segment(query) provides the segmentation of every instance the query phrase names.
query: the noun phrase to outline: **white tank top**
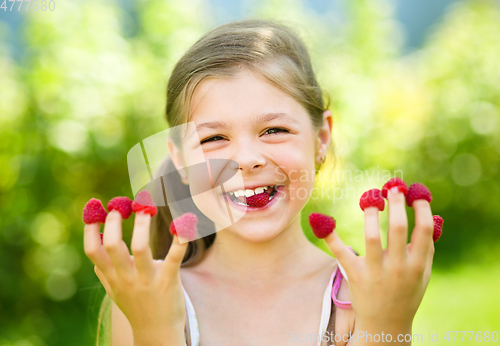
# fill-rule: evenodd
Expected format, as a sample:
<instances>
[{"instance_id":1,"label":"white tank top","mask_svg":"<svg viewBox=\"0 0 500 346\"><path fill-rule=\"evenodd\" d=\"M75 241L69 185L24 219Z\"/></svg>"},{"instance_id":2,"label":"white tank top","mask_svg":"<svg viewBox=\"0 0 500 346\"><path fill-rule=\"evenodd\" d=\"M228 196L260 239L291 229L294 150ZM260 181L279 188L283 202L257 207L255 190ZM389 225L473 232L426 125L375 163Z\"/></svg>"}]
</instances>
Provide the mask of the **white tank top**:
<instances>
[{"instance_id":1,"label":"white tank top","mask_svg":"<svg viewBox=\"0 0 500 346\"><path fill-rule=\"evenodd\" d=\"M350 302L341 302L336 299L336 297L342 277L346 278L344 269L343 269L338 262L338 266L334 271L325 290L323 298L322 310L319 330L318 334L322 336L326 331L329 323L331 312L331 305L332 299L335 304L343 309L350 308ZM193 305L184 287L182 286L185 298L188 322L189 326L190 342L189 346L200 346L200 339L198 323ZM319 346L321 342L319 339L317 346ZM335 289L334 286L334 278L336 278L335 283ZM186 340L188 335L185 332ZM188 346L187 341L185 346ZM340 272L337 270L340 269Z\"/></svg>"}]
</instances>

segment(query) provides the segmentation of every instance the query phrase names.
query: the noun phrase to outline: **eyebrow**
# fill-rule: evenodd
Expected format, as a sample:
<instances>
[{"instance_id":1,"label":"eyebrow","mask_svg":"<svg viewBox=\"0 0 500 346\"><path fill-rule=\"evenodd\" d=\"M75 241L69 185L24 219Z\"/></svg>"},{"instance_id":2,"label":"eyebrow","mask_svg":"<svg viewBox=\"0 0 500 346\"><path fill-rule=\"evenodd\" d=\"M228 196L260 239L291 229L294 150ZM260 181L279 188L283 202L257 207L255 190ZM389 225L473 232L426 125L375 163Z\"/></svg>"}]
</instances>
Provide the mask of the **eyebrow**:
<instances>
[{"instance_id":1,"label":"eyebrow","mask_svg":"<svg viewBox=\"0 0 500 346\"><path fill-rule=\"evenodd\" d=\"M296 124L300 124L297 120L286 113L267 113L261 115L254 120L254 124L262 123L271 121L278 118L283 118ZM218 121L209 122L203 123L197 126L196 129L199 133L202 130L206 129L229 128L230 126L223 122Z\"/></svg>"}]
</instances>

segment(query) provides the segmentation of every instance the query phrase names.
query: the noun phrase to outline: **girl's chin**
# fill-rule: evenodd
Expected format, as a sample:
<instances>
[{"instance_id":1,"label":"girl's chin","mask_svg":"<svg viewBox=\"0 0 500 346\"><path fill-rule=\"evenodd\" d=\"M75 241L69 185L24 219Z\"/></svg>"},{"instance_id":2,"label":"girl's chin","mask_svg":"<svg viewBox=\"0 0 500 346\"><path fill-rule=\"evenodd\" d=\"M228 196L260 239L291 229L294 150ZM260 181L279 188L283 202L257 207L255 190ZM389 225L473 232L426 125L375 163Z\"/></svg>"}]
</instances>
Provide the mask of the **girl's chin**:
<instances>
[{"instance_id":1,"label":"girl's chin","mask_svg":"<svg viewBox=\"0 0 500 346\"><path fill-rule=\"evenodd\" d=\"M261 243L270 241L281 233L279 231L280 228L275 224L270 227L260 227L257 225L248 225L248 227L239 223L238 223L232 227L227 228L221 231L224 232L229 232L243 240L252 243Z\"/></svg>"}]
</instances>

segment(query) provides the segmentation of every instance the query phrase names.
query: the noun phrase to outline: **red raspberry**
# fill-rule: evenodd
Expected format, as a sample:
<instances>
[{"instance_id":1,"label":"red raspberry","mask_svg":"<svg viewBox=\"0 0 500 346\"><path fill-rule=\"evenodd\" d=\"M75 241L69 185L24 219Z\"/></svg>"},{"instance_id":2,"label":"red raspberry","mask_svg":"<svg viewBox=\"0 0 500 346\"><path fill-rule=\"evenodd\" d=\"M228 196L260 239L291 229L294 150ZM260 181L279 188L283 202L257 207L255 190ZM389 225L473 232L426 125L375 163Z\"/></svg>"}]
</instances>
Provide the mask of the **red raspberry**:
<instances>
[{"instance_id":1,"label":"red raspberry","mask_svg":"<svg viewBox=\"0 0 500 346\"><path fill-rule=\"evenodd\" d=\"M322 239L332 233L336 226L336 222L334 218L330 216L324 214L312 212L309 216L309 223L316 237Z\"/></svg>"},{"instance_id":2,"label":"red raspberry","mask_svg":"<svg viewBox=\"0 0 500 346\"><path fill-rule=\"evenodd\" d=\"M409 207L412 207L414 201L417 200L422 199L426 200L430 203L432 199L432 196L430 190L424 185L420 183L413 183L410 187L406 196L406 202Z\"/></svg>"},{"instance_id":3,"label":"red raspberry","mask_svg":"<svg viewBox=\"0 0 500 346\"><path fill-rule=\"evenodd\" d=\"M383 197L387 199L388 197L388 191L393 187L397 186L399 190L399 192L401 192L405 195L407 194L408 190L407 184L401 179L397 177L394 177L386 182L383 187L381 191Z\"/></svg>"},{"instance_id":4,"label":"red raspberry","mask_svg":"<svg viewBox=\"0 0 500 346\"><path fill-rule=\"evenodd\" d=\"M103 206L101 201L99 199L91 198L84 207L83 212L83 220L85 224L99 223L105 223L106 217L107 217L107 213Z\"/></svg>"},{"instance_id":5,"label":"red raspberry","mask_svg":"<svg viewBox=\"0 0 500 346\"><path fill-rule=\"evenodd\" d=\"M108 211L116 210L119 211L123 219L128 219L130 216L132 212L132 200L127 197L116 197L109 201L107 207Z\"/></svg>"},{"instance_id":6,"label":"red raspberry","mask_svg":"<svg viewBox=\"0 0 500 346\"><path fill-rule=\"evenodd\" d=\"M245 197L247 205L251 207L259 208L264 206L268 204L270 196L273 190L272 189L268 189L263 192L262 193L253 195L249 197Z\"/></svg>"},{"instance_id":7,"label":"red raspberry","mask_svg":"<svg viewBox=\"0 0 500 346\"><path fill-rule=\"evenodd\" d=\"M186 238L190 241L195 240L197 233L197 224L198 220L196 214L189 212L183 214L179 217L173 220L170 224L169 228L169 232L173 235L177 235L181 237Z\"/></svg>"},{"instance_id":8,"label":"red raspberry","mask_svg":"<svg viewBox=\"0 0 500 346\"><path fill-rule=\"evenodd\" d=\"M370 207L376 207L381 211L383 211L385 207L385 202L383 198L379 189L374 188L364 192L360 199L359 205L363 211L367 208Z\"/></svg>"},{"instance_id":9,"label":"red raspberry","mask_svg":"<svg viewBox=\"0 0 500 346\"><path fill-rule=\"evenodd\" d=\"M146 190L141 190L137 195L135 199L132 203L132 211L136 213L139 212L143 212L149 214L153 217L157 214L157 208L151 197L150 193Z\"/></svg>"},{"instance_id":10,"label":"red raspberry","mask_svg":"<svg viewBox=\"0 0 500 346\"><path fill-rule=\"evenodd\" d=\"M434 224L433 241L435 242L440 238L442 234L442 230L443 224L444 221L442 217L438 215L434 215L433 218Z\"/></svg>"}]
</instances>

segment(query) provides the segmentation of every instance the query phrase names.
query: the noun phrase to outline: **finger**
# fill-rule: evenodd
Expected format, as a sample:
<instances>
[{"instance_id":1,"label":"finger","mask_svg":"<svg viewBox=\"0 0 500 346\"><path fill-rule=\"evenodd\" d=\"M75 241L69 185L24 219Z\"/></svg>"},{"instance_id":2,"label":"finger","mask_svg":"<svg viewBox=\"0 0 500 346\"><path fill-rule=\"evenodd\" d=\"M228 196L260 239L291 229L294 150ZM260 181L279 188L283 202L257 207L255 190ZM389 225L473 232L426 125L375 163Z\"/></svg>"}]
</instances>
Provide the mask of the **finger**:
<instances>
[{"instance_id":1,"label":"finger","mask_svg":"<svg viewBox=\"0 0 500 346\"><path fill-rule=\"evenodd\" d=\"M393 187L388 193L388 203L389 219L388 242L388 255L398 260L402 260L407 256L407 252L408 223L405 202L405 197L403 193L399 191L398 187Z\"/></svg>"},{"instance_id":2,"label":"finger","mask_svg":"<svg viewBox=\"0 0 500 346\"><path fill-rule=\"evenodd\" d=\"M110 295L111 297L111 291L110 286L105 276L100 269L96 266L94 266L94 270L101 283L105 289L109 296Z\"/></svg>"},{"instance_id":3,"label":"finger","mask_svg":"<svg viewBox=\"0 0 500 346\"><path fill-rule=\"evenodd\" d=\"M85 225L84 230L84 252L94 265L98 266L105 275L110 275L114 267L112 262L104 248L101 243L100 230L100 223L94 223Z\"/></svg>"},{"instance_id":4,"label":"finger","mask_svg":"<svg viewBox=\"0 0 500 346\"><path fill-rule=\"evenodd\" d=\"M379 209L376 207L369 207L364 210L364 219L365 225L364 230L365 236L366 256L368 263L375 264L380 263L383 255L381 244L380 234L379 217Z\"/></svg>"},{"instance_id":5,"label":"finger","mask_svg":"<svg viewBox=\"0 0 500 346\"><path fill-rule=\"evenodd\" d=\"M427 259L427 255L431 247L434 224L430 205L428 201L421 199L413 202L413 207L415 214L415 226L411 238L411 254L415 261L424 261Z\"/></svg>"},{"instance_id":6,"label":"finger","mask_svg":"<svg viewBox=\"0 0 500 346\"><path fill-rule=\"evenodd\" d=\"M150 236L150 231L151 215L141 212L136 214L134 222L134 227L131 244L131 249L134 259L136 267L140 276L145 277L150 277L153 275L154 271L153 257L149 242Z\"/></svg>"},{"instance_id":7,"label":"finger","mask_svg":"<svg viewBox=\"0 0 500 346\"><path fill-rule=\"evenodd\" d=\"M185 255L189 242L180 243L178 238L175 234L173 237L172 243L166 256L163 263L162 272L163 275L172 276L177 275Z\"/></svg>"},{"instance_id":8,"label":"finger","mask_svg":"<svg viewBox=\"0 0 500 346\"><path fill-rule=\"evenodd\" d=\"M121 215L118 211L114 210L109 212L107 216L104 228L103 243L104 247L112 262L116 270L119 275L131 275L133 270L132 261L126 244L122 239L122 219Z\"/></svg>"},{"instance_id":9,"label":"finger","mask_svg":"<svg viewBox=\"0 0 500 346\"><path fill-rule=\"evenodd\" d=\"M345 270L348 276L351 271L353 270L354 266L354 262L357 256L353 253L351 249L345 245L336 232L332 232L326 237L324 239L329 247L333 254Z\"/></svg>"},{"instance_id":10,"label":"finger","mask_svg":"<svg viewBox=\"0 0 500 346\"><path fill-rule=\"evenodd\" d=\"M431 239L430 248L430 250L428 251L426 263L426 268L424 272L424 279L428 282L430 278L432 269L433 259L435 251L434 243Z\"/></svg>"}]
</instances>

